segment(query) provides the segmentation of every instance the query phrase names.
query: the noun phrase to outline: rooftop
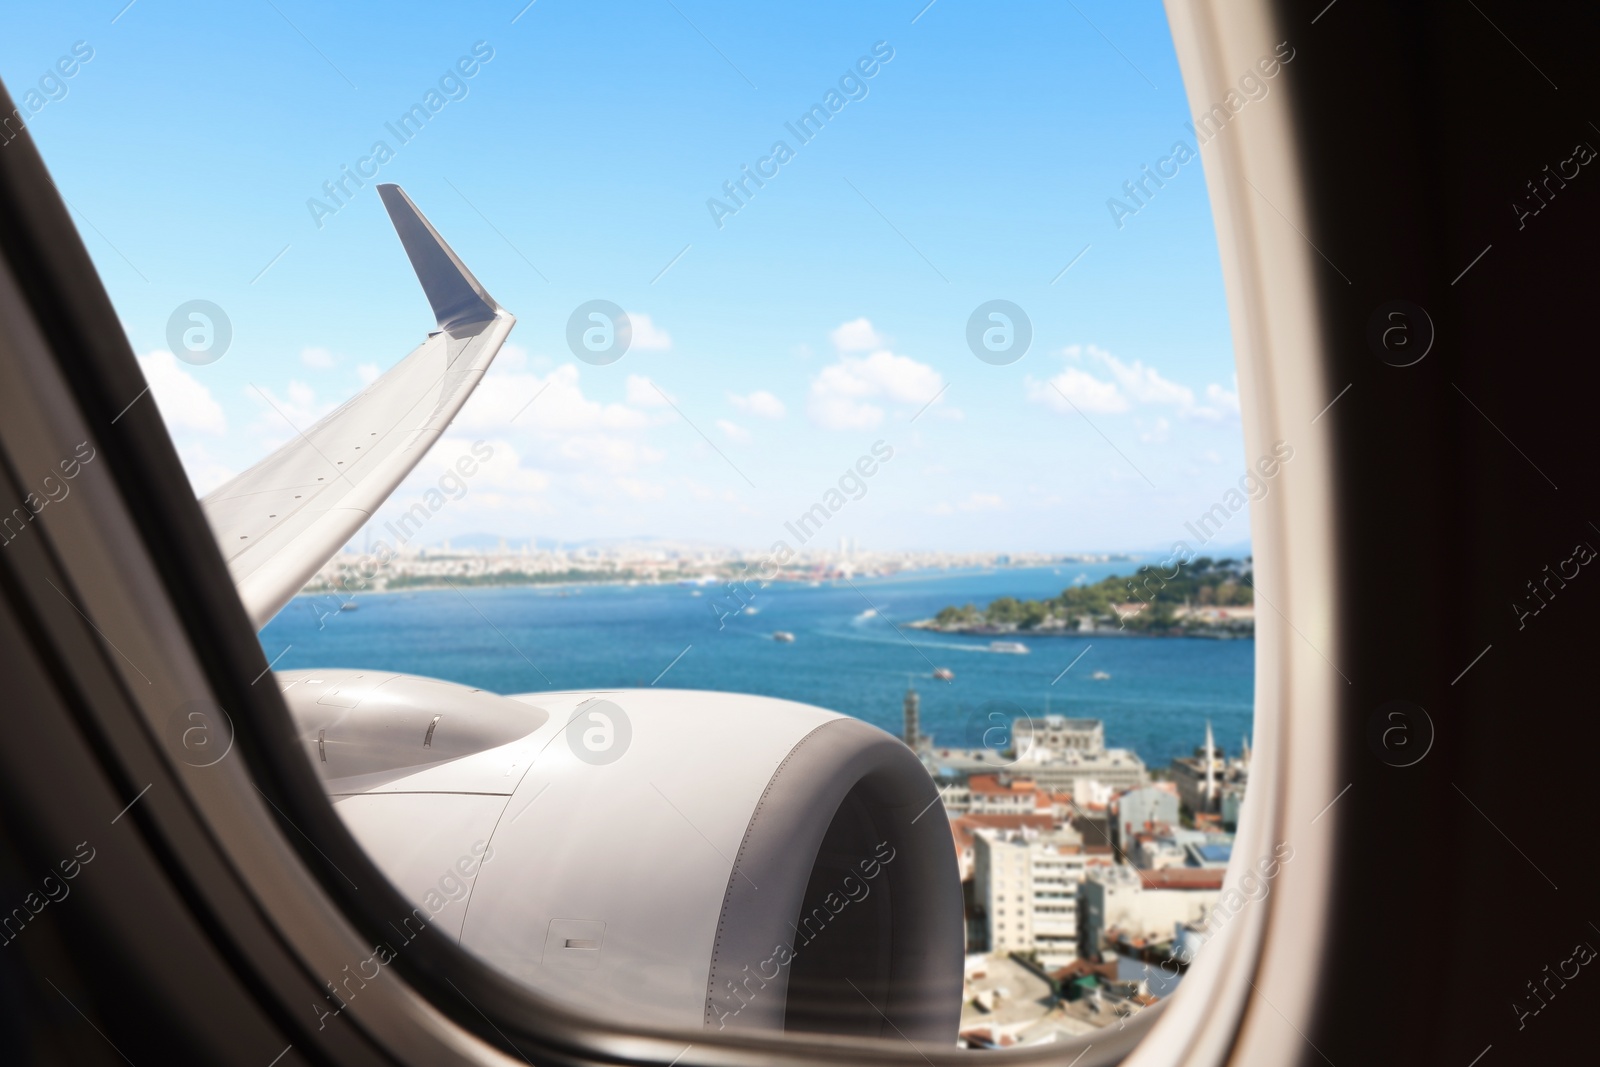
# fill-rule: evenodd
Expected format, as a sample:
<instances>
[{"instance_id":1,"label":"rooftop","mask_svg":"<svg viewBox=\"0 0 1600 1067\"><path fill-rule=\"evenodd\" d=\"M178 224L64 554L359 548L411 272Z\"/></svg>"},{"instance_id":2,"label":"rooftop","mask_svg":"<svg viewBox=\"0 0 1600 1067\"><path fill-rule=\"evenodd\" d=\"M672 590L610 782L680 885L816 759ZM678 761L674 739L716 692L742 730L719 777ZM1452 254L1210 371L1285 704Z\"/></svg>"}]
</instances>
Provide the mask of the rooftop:
<instances>
[{"instance_id":1,"label":"rooftop","mask_svg":"<svg viewBox=\"0 0 1600 1067\"><path fill-rule=\"evenodd\" d=\"M1044 832L1053 829L1053 818L1047 814L975 814L961 816L951 820L951 828L958 852L964 852L972 847L972 839L975 832L981 829L1012 830L1028 829Z\"/></svg>"},{"instance_id":2,"label":"rooftop","mask_svg":"<svg viewBox=\"0 0 1600 1067\"><path fill-rule=\"evenodd\" d=\"M1154 870L1138 870L1143 889L1179 889L1192 890L1213 889L1220 890L1225 872L1223 868L1205 868L1174 867Z\"/></svg>"},{"instance_id":3,"label":"rooftop","mask_svg":"<svg viewBox=\"0 0 1600 1067\"><path fill-rule=\"evenodd\" d=\"M973 794L1008 795L1037 794L1037 787L1033 780L1028 778L985 774L972 776L969 782L969 788Z\"/></svg>"}]
</instances>

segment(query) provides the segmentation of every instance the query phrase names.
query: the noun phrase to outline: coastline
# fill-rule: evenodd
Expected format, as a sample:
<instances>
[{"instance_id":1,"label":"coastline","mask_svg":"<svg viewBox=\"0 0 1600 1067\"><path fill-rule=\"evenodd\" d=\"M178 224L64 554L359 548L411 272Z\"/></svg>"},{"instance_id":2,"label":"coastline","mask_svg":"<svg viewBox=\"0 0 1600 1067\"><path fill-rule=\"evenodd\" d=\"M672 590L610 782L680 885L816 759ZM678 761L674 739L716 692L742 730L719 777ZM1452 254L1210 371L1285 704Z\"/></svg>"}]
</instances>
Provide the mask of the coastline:
<instances>
[{"instance_id":1,"label":"coastline","mask_svg":"<svg viewBox=\"0 0 1600 1067\"><path fill-rule=\"evenodd\" d=\"M907 628L942 634L1000 639L1043 638L1169 638L1184 637L1217 640L1231 640L1254 639L1254 625L1227 627L1213 626L1185 627L1180 626L1165 630L1151 630L1137 631L1114 627L1101 627L1085 630L1074 628L1029 629L1005 628L988 625L942 625L932 618L915 621L905 624Z\"/></svg>"},{"instance_id":2,"label":"coastline","mask_svg":"<svg viewBox=\"0 0 1600 1067\"><path fill-rule=\"evenodd\" d=\"M504 572L521 580L474 581L461 575L454 582L425 580L408 576L404 583L394 587L386 579L381 586L375 583L354 592L329 583L310 583L295 594L295 598L334 595L367 596L431 590L509 588L531 588L570 589L605 586L680 587L687 589L710 590L706 595L718 596L724 583L741 577L733 574L715 576L715 581L698 581L675 577L663 579L633 576L606 577L598 571L593 578L574 579L563 577L548 581L539 580L539 575L529 572ZM956 577L1038 569L1042 565L1034 561L974 568L966 567L911 567L885 572L855 573L850 578L876 582L913 581L946 575ZM835 586L848 579L835 575L821 575L781 573L762 583L763 587L783 584ZM1062 560L1054 566L1072 565L1083 561ZM1114 558L1099 562L1122 562L1126 560ZM761 579L745 579L752 584Z\"/></svg>"}]
</instances>

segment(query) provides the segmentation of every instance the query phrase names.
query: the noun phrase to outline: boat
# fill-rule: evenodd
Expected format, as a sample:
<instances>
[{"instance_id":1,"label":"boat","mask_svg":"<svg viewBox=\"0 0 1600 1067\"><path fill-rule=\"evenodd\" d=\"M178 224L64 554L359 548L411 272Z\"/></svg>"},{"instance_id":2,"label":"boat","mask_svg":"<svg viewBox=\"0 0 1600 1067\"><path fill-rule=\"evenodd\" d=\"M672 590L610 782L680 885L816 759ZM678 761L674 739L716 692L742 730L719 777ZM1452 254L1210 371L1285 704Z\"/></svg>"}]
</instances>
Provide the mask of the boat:
<instances>
[{"instance_id":1,"label":"boat","mask_svg":"<svg viewBox=\"0 0 1600 1067\"><path fill-rule=\"evenodd\" d=\"M934 669L932 676L936 679L944 681L951 681L954 677L954 673L950 668L940 667Z\"/></svg>"},{"instance_id":2,"label":"boat","mask_svg":"<svg viewBox=\"0 0 1600 1067\"><path fill-rule=\"evenodd\" d=\"M743 609L743 613L747 615L757 615L759 609L753 606L747 606Z\"/></svg>"},{"instance_id":3,"label":"boat","mask_svg":"<svg viewBox=\"0 0 1600 1067\"><path fill-rule=\"evenodd\" d=\"M353 611L358 609L358 605L354 600L342 602L338 610L343 611Z\"/></svg>"},{"instance_id":4,"label":"boat","mask_svg":"<svg viewBox=\"0 0 1600 1067\"><path fill-rule=\"evenodd\" d=\"M1111 675L1109 673L1102 670L1098 670L1093 672L1091 676L1092 680L1102 681L1111 679Z\"/></svg>"},{"instance_id":5,"label":"boat","mask_svg":"<svg viewBox=\"0 0 1600 1067\"><path fill-rule=\"evenodd\" d=\"M1019 642L1011 641L992 641L988 647L990 652L1008 654L1026 654L1030 651L1027 646Z\"/></svg>"},{"instance_id":6,"label":"boat","mask_svg":"<svg viewBox=\"0 0 1600 1067\"><path fill-rule=\"evenodd\" d=\"M795 637L793 633L785 631L779 631L772 633L773 640L782 643L794 643Z\"/></svg>"}]
</instances>

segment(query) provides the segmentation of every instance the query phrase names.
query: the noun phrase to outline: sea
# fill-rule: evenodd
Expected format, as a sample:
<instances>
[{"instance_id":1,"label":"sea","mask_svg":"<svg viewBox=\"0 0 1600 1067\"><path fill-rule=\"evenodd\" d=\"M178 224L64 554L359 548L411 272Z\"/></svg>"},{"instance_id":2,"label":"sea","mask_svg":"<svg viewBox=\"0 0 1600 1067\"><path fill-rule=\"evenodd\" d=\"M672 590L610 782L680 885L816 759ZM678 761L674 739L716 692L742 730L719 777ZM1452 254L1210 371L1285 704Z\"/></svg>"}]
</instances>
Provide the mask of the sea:
<instances>
[{"instance_id":1,"label":"sea","mask_svg":"<svg viewBox=\"0 0 1600 1067\"><path fill-rule=\"evenodd\" d=\"M260 634L264 652L277 668L364 668L444 679L500 693L654 687L745 692L798 701L852 715L900 736L907 687L919 693L921 729L940 747L994 747L995 729L1015 715L1060 714L1104 720L1107 745L1134 749L1152 768L1195 750L1211 722L1220 747L1233 754L1252 731L1254 641L1120 635L1018 636L1026 655L991 651L991 637L937 634L906 627L948 605L985 604L998 597L1039 598L1135 568L1129 562L1096 562L1045 567L914 571L888 576L751 586L750 613L725 614L733 604L718 586L604 584L441 588L359 595L356 610L329 613L327 598L297 597ZM936 667L954 672L949 682L932 677ZM777 631L794 634L792 643L773 639Z\"/></svg>"}]
</instances>

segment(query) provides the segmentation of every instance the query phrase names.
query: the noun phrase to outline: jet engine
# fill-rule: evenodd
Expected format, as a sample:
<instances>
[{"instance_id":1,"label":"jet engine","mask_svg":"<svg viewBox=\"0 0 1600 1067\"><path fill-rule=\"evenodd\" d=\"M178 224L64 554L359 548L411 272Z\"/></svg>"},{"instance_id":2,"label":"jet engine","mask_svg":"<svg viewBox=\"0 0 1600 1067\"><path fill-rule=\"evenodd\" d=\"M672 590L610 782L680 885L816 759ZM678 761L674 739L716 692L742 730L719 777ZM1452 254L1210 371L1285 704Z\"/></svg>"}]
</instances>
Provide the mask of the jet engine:
<instances>
[{"instance_id":1,"label":"jet engine","mask_svg":"<svg viewBox=\"0 0 1600 1067\"><path fill-rule=\"evenodd\" d=\"M497 695L455 684L391 673L325 670L279 673L300 736L340 816L394 884L416 904L408 928L427 923L539 993L575 1008L621 1013L643 1024L708 1030L811 1031L954 1044L961 1006L964 923L959 875L946 815L932 781L915 755L896 738L859 720L791 701L730 693L654 689Z\"/></svg>"}]
</instances>

